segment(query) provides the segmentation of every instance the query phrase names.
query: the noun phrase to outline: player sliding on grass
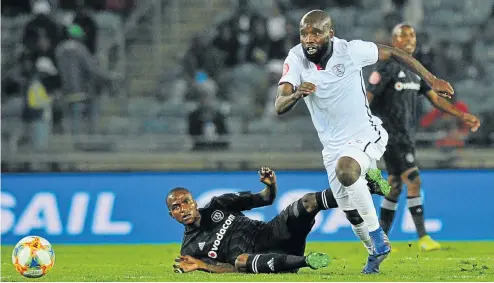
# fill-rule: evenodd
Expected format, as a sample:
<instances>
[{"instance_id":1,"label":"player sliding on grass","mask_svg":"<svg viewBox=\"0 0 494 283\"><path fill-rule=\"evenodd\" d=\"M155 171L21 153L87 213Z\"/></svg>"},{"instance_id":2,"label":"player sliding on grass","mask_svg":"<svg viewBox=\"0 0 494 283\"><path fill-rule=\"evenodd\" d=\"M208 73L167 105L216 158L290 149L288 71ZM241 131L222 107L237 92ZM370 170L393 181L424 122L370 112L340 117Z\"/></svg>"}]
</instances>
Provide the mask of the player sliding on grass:
<instances>
[{"instance_id":1,"label":"player sliding on grass","mask_svg":"<svg viewBox=\"0 0 494 283\"><path fill-rule=\"evenodd\" d=\"M256 194L246 192L227 194L215 197L203 208L199 209L196 202L188 190L184 188L174 188L168 194L166 200L170 215L177 221L185 226L185 231L181 249L181 256L177 258L174 267L176 272L188 272L198 270L217 273L233 272L266 273L292 272L304 267L318 269L329 265L329 257L322 253L310 253L304 257L306 238L315 223L315 217L319 211L337 207L337 203L332 194L331 190L307 194L297 201L291 204L272 220L267 222L253 220L243 215L242 211L270 205L274 202L277 193L276 176L273 170L267 167L262 167L259 172L260 176L260 181L266 185L265 189ZM378 189L370 183L371 191L379 193Z\"/></svg>"},{"instance_id":2,"label":"player sliding on grass","mask_svg":"<svg viewBox=\"0 0 494 283\"><path fill-rule=\"evenodd\" d=\"M356 235L374 251L369 257L362 273L378 273L380 264L392 249L383 230L380 226L376 211L366 185L365 175L376 170L376 161L380 159L384 153L388 138L387 132L381 125L381 120L371 114L362 77L362 68L380 61L393 59L420 76L433 90L442 95L452 95L454 91L449 83L437 78L411 56L400 49L359 40L348 41L335 37L335 30L330 16L322 10L313 10L303 16L299 25L300 43L291 49L284 63L283 75L280 80L275 105L276 112L281 115L291 110L298 101L303 100L307 106L323 147L323 161L327 171L330 185L339 207L348 214L357 211L367 225L353 226ZM378 180L382 180L381 174L375 174Z\"/></svg>"}]
</instances>

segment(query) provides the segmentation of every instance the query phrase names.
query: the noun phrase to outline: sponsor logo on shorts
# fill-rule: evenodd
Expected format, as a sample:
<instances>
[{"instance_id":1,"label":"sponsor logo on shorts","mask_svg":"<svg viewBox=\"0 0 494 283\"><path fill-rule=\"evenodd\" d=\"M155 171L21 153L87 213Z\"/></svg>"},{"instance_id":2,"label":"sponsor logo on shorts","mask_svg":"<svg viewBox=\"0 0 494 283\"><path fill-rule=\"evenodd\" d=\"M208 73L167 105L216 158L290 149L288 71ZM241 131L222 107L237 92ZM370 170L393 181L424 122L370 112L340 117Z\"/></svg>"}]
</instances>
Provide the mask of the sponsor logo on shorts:
<instances>
[{"instance_id":1,"label":"sponsor logo on shorts","mask_svg":"<svg viewBox=\"0 0 494 283\"><path fill-rule=\"evenodd\" d=\"M224 214L223 212L219 210L216 210L212 213L211 218L214 222L219 222L224 219Z\"/></svg>"},{"instance_id":2,"label":"sponsor logo on shorts","mask_svg":"<svg viewBox=\"0 0 494 283\"><path fill-rule=\"evenodd\" d=\"M209 258L216 258L217 256L217 252L224 236L227 231L235 219L235 215L230 214L227 219L223 224L220 230L216 235L216 239L213 243L213 247L211 249L208 253Z\"/></svg>"}]
</instances>

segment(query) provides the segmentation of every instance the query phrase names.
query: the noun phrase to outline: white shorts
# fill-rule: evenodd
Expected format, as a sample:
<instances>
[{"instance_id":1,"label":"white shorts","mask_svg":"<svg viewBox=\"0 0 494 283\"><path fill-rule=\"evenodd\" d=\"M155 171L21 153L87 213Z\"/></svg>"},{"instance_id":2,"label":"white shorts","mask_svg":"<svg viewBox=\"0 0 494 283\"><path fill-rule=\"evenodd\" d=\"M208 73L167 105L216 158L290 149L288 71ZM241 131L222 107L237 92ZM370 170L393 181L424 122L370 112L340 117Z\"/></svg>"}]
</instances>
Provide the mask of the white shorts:
<instances>
[{"instance_id":1,"label":"white shorts","mask_svg":"<svg viewBox=\"0 0 494 283\"><path fill-rule=\"evenodd\" d=\"M359 133L354 136L335 154L334 150L324 148L322 152L323 160L327 173L330 186L334 196L338 203L339 207L343 210L351 210L355 209L349 200L347 190L339 181L336 177L336 165L339 158L345 156L350 157L359 163L361 170L361 178L365 178L365 174L372 168L377 168L377 161L381 158L384 153L388 139L388 134L384 128L376 125L377 131L373 128L370 130L366 130Z\"/></svg>"}]
</instances>

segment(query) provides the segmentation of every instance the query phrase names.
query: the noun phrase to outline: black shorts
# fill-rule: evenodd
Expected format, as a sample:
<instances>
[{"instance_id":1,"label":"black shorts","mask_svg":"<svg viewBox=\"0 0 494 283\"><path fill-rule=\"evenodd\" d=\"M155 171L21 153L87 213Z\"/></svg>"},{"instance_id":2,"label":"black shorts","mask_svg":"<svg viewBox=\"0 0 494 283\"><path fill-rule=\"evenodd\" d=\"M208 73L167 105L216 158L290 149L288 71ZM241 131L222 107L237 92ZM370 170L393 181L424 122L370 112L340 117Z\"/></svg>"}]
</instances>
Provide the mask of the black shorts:
<instances>
[{"instance_id":1,"label":"black shorts","mask_svg":"<svg viewBox=\"0 0 494 283\"><path fill-rule=\"evenodd\" d=\"M389 144L386 146L386 150L383 156L387 170L390 175L400 176L404 172L409 169L417 166L415 162L415 149L413 146L404 144Z\"/></svg>"},{"instance_id":2,"label":"black shorts","mask_svg":"<svg viewBox=\"0 0 494 283\"><path fill-rule=\"evenodd\" d=\"M287 207L269 222L259 238L260 243L258 253L264 253L271 252L304 256L306 241L307 237L315 223L315 215L301 215L296 212L297 201Z\"/></svg>"}]
</instances>

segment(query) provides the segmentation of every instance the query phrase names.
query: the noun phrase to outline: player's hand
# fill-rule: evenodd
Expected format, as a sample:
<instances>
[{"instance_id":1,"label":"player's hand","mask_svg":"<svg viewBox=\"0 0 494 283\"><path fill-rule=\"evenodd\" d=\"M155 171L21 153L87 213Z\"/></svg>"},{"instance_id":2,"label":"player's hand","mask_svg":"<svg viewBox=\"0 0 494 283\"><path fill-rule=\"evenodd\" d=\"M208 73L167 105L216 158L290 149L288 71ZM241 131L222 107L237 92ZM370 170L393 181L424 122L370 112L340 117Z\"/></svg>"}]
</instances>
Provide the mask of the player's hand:
<instances>
[{"instance_id":1,"label":"player's hand","mask_svg":"<svg viewBox=\"0 0 494 283\"><path fill-rule=\"evenodd\" d=\"M452 95L454 95L454 90L450 83L441 79L435 78L432 83L431 87L439 96L444 98L451 99Z\"/></svg>"},{"instance_id":2,"label":"player's hand","mask_svg":"<svg viewBox=\"0 0 494 283\"><path fill-rule=\"evenodd\" d=\"M262 166L258 172L258 173L260 176L260 182L261 182L269 186L276 184L276 176L274 171L268 167L266 166Z\"/></svg>"},{"instance_id":3,"label":"player's hand","mask_svg":"<svg viewBox=\"0 0 494 283\"><path fill-rule=\"evenodd\" d=\"M180 256L175 259L175 263L176 262L173 266L176 273L185 273L194 271L199 269L202 262L203 261L194 258L190 256Z\"/></svg>"},{"instance_id":4,"label":"player's hand","mask_svg":"<svg viewBox=\"0 0 494 283\"><path fill-rule=\"evenodd\" d=\"M464 113L462 116L462 121L469 127L472 132L476 132L480 126L480 122L479 118L474 115L470 113Z\"/></svg>"},{"instance_id":5,"label":"player's hand","mask_svg":"<svg viewBox=\"0 0 494 283\"><path fill-rule=\"evenodd\" d=\"M315 92L316 90L316 86L313 84L309 82L304 82L299 86L293 95L297 100L301 98L305 97Z\"/></svg>"}]
</instances>

